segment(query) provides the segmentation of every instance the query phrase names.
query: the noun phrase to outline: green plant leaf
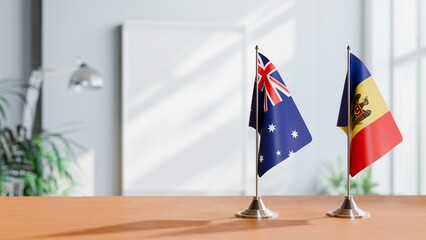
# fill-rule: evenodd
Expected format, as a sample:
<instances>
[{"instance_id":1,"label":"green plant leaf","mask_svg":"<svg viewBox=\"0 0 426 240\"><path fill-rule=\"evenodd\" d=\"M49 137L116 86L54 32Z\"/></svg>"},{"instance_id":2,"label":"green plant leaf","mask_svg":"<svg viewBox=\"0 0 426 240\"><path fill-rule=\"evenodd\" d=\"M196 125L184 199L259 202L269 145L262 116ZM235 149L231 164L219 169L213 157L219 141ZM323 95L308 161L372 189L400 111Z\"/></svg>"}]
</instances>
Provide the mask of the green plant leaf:
<instances>
[{"instance_id":1,"label":"green plant leaf","mask_svg":"<svg viewBox=\"0 0 426 240\"><path fill-rule=\"evenodd\" d=\"M0 186L6 186L6 181L2 176L3 169L21 169L27 172L23 180L25 186L24 191L24 195L36 196L43 195L55 195L59 193L59 183L63 183L70 187L74 186L76 181L72 171L74 166L78 164L72 160L76 159L73 157L75 145L67 138L60 133L43 132L44 134L23 140L19 140L20 147L10 149L10 156L23 156L23 159L18 162L12 160L6 165L0 163ZM17 140L23 138L18 136L9 130L4 129L0 131L0 152L8 149L8 146L15 144ZM8 137L10 135L13 137Z\"/></svg>"},{"instance_id":2,"label":"green plant leaf","mask_svg":"<svg viewBox=\"0 0 426 240\"><path fill-rule=\"evenodd\" d=\"M331 194L346 194L347 169L344 168L342 159L338 156L336 161L326 161L323 165L325 171L325 175L320 176L322 186L321 188L321 192ZM372 181L372 171L370 166L353 178L351 178L350 184L352 194L375 194L374 190L379 185Z\"/></svg>"}]
</instances>

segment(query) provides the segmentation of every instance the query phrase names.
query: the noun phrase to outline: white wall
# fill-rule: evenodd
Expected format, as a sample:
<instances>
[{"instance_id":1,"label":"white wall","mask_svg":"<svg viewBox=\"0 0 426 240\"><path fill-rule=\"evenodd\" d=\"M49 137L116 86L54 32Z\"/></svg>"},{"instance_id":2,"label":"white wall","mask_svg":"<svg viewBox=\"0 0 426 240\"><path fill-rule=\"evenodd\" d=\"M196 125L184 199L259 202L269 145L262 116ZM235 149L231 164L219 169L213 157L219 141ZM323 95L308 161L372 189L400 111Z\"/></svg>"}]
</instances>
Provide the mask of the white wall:
<instances>
[{"instance_id":1,"label":"white wall","mask_svg":"<svg viewBox=\"0 0 426 240\"><path fill-rule=\"evenodd\" d=\"M57 126L71 121L79 121L90 128L75 135L74 138L85 146L93 153L95 160L94 186L96 195L114 195L120 193L120 104L121 60L120 25L126 20L205 22L238 24L246 27L249 35L248 46L260 45L262 52L273 61L291 90L294 98L313 136L313 142L302 150L294 159L287 160L267 173L261 180L261 194L313 194L318 184L318 176L321 170L321 162L345 155L345 135L335 127L346 68L346 46L350 44L354 52L362 57L362 1L341 1L337 0L263 1L259 0L241 1L201 1L191 0L177 1L105 0L101 1L91 0L44 0L43 5L43 63L47 66L54 66L71 63L76 56L81 57L101 72L107 81L105 89L98 92L84 92L77 94L66 90L67 79L65 75L44 82L43 109L43 123L45 127ZM247 134L248 142L253 141L253 135Z\"/></svg>"},{"instance_id":2,"label":"white wall","mask_svg":"<svg viewBox=\"0 0 426 240\"><path fill-rule=\"evenodd\" d=\"M378 0L366 2L365 8L366 12L365 44L368 63L370 70L387 102L403 137L402 143L395 147L391 154L387 154L373 167L373 174L379 184L378 192L382 194L408 195L425 193L425 180L426 166L423 162L425 152L424 129L423 124L426 112L424 106L424 93L425 89L426 65L422 65L422 58L426 59L425 45L420 45L425 39L421 34L426 32L423 10L418 4L422 4L423 9L426 5L425 1L400 1Z\"/></svg>"},{"instance_id":3,"label":"white wall","mask_svg":"<svg viewBox=\"0 0 426 240\"><path fill-rule=\"evenodd\" d=\"M367 1L364 7L366 11L365 18L365 56L365 61L369 68L379 88L387 103L391 103L391 85L392 79L391 75L392 69L391 64L391 39L390 35L391 31L390 23L391 1L387 0ZM392 171L390 154L387 154L379 161L374 165L373 171L374 181L378 182L377 192L381 194L389 194L393 193L392 186Z\"/></svg>"},{"instance_id":4,"label":"white wall","mask_svg":"<svg viewBox=\"0 0 426 240\"><path fill-rule=\"evenodd\" d=\"M7 78L26 80L29 76L31 69L31 23L30 19L31 15L30 0L1 0L0 3L0 79ZM8 120L5 125L15 128L15 124L20 122L22 111L22 102L15 98L10 98L12 105L8 115Z\"/></svg>"}]
</instances>

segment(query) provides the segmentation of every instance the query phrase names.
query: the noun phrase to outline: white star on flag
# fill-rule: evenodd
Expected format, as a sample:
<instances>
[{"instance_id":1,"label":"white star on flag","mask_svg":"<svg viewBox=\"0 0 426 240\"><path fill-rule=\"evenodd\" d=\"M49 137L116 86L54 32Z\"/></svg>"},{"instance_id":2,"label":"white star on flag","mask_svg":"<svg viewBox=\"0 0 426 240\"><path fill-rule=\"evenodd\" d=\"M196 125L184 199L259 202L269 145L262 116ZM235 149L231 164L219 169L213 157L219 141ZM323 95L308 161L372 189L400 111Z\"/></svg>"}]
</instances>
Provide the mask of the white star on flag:
<instances>
[{"instance_id":1,"label":"white star on flag","mask_svg":"<svg viewBox=\"0 0 426 240\"><path fill-rule=\"evenodd\" d=\"M294 153L292 149L290 152L289 150L288 156L291 157Z\"/></svg>"},{"instance_id":2,"label":"white star on flag","mask_svg":"<svg viewBox=\"0 0 426 240\"><path fill-rule=\"evenodd\" d=\"M269 132L274 132L276 130L276 126L272 123L273 124L270 124L268 128Z\"/></svg>"},{"instance_id":3,"label":"white star on flag","mask_svg":"<svg viewBox=\"0 0 426 240\"><path fill-rule=\"evenodd\" d=\"M298 136L298 132L295 130L293 130L291 134L293 138L297 138Z\"/></svg>"},{"instance_id":4,"label":"white star on flag","mask_svg":"<svg viewBox=\"0 0 426 240\"><path fill-rule=\"evenodd\" d=\"M262 155L260 155L259 158L260 163L263 163L264 160L264 156Z\"/></svg>"},{"instance_id":5,"label":"white star on flag","mask_svg":"<svg viewBox=\"0 0 426 240\"><path fill-rule=\"evenodd\" d=\"M276 154L277 156L281 156L281 151L277 151Z\"/></svg>"}]
</instances>

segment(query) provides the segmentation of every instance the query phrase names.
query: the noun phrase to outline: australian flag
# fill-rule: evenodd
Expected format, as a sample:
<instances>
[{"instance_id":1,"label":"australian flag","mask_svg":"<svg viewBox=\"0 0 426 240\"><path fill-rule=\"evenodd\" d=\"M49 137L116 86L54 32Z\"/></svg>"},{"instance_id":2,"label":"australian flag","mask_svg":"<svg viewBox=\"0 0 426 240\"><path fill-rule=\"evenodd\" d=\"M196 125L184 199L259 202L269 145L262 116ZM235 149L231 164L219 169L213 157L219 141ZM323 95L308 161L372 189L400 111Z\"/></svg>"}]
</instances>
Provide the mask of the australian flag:
<instances>
[{"instance_id":1,"label":"australian flag","mask_svg":"<svg viewBox=\"0 0 426 240\"><path fill-rule=\"evenodd\" d=\"M260 177L270 169L287 158L312 141L311 135L291 96L290 92L272 62L259 52L258 54L258 70L257 83L258 105L258 130L261 137L260 142L258 161L258 173ZM249 126L256 128L256 102L255 98L256 88L256 84L253 93Z\"/></svg>"}]
</instances>

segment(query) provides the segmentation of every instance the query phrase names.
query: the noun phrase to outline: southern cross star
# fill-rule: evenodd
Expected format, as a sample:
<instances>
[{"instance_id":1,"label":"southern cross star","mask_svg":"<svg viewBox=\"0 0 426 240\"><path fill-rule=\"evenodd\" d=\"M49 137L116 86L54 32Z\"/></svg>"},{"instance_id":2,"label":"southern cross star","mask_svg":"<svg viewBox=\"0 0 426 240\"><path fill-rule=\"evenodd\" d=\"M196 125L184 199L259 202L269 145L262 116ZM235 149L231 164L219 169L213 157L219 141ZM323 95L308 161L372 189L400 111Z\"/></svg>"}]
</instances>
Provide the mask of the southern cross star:
<instances>
[{"instance_id":1,"label":"southern cross star","mask_svg":"<svg viewBox=\"0 0 426 240\"><path fill-rule=\"evenodd\" d=\"M259 158L260 163L263 163L264 160L264 156L262 155L260 155Z\"/></svg>"},{"instance_id":2,"label":"southern cross star","mask_svg":"<svg viewBox=\"0 0 426 240\"><path fill-rule=\"evenodd\" d=\"M293 130L291 134L293 138L297 138L298 136L298 132L295 130Z\"/></svg>"},{"instance_id":3,"label":"southern cross star","mask_svg":"<svg viewBox=\"0 0 426 240\"><path fill-rule=\"evenodd\" d=\"M276 127L273 123L271 124L270 124L268 128L269 132L272 132L276 131Z\"/></svg>"}]
</instances>

